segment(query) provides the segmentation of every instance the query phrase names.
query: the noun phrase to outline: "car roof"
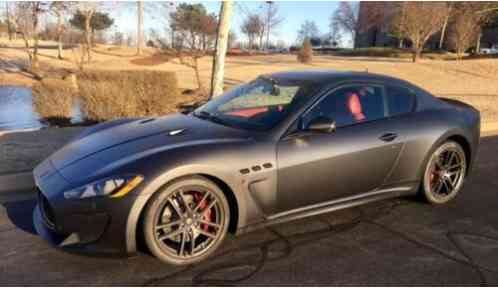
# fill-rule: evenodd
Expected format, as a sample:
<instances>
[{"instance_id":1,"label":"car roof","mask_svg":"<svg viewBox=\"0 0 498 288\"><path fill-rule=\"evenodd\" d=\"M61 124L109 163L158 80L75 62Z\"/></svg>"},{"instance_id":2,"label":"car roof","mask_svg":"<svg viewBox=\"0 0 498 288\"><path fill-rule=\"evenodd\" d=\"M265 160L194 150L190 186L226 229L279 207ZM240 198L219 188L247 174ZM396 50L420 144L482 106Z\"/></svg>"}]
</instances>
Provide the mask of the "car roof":
<instances>
[{"instance_id":1,"label":"car roof","mask_svg":"<svg viewBox=\"0 0 498 288\"><path fill-rule=\"evenodd\" d=\"M388 80L391 84L393 81L406 85L411 83L392 77L383 75L366 72L345 71L325 70L305 70L303 71L294 71L280 72L262 75L262 77L274 79L278 82L295 81L312 82L321 85L331 84L337 82L349 80L364 81L380 81L384 82Z\"/></svg>"}]
</instances>

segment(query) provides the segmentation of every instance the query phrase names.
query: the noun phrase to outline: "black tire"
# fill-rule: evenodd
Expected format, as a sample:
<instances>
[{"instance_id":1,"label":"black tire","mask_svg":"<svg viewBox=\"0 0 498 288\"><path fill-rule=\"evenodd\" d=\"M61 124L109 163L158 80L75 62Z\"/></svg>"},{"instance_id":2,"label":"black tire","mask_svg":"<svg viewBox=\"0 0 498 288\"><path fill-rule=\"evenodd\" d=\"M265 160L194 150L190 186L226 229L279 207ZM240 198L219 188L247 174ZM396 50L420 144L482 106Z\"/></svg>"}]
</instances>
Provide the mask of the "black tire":
<instances>
[{"instance_id":1,"label":"black tire","mask_svg":"<svg viewBox=\"0 0 498 288\"><path fill-rule=\"evenodd\" d=\"M467 170L467 161L465 153L461 145L453 141L447 141L438 147L431 155L424 170L423 179L421 187L423 196L426 201L432 204L443 204L447 203L455 197L459 193L463 186Z\"/></svg>"},{"instance_id":2,"label":"black tire","mask_svg":"<svg viewBox=\"0 0 498 288\"><path fill-rule=\"evenodd\" d=\"M182 178L174 181L154 194L147 204L144 216L143 229L145 241L152 254L164 262L176 265L188 265L202 261L211 255L223 241L227 233L230 219L230 209L223 191L214 183L205 177L197 176ZM202 193L200 197L197 193Z\"/></svg>"}]
</instances>

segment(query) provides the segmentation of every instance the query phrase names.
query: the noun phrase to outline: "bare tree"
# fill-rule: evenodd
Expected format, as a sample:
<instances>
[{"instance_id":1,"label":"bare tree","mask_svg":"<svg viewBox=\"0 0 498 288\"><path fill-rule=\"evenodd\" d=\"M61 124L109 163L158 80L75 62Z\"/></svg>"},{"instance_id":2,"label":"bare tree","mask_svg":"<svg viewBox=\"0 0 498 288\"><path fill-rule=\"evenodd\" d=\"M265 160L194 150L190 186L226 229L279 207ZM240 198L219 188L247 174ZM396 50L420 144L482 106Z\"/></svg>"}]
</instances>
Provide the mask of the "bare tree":
<instances>
[{"instance_id":1,"label":"bare tree","mask_svg":"<svg viewBox=\"0 0 498 288\"><path fill-rule=\"evenodd\" d=\"M28 56L29 64L29 69L33 72L39 68L38 54L39 34L39 24L41 15L47 11L48 3L39 1L29 1L24 2L16 2L16 23L20 23L17 26L17 32L21 33L25 46L25 50ZM34 41L31 44L30 41Z\"/></svg>"},{"instance_id":2,"label":"bare tree","mask_svg":"<svg viewBox=\"0 0 498 288\"><path fill-rule=\"evenodd\" d=\"M449 33L449 40L451 47L457 52L457 59L461 59L466 50L468 50L475 42L477 39L479 42L479 37L482 25L486 24L491 19L492 13L487 8L487 3L481 2L454 2L453 24ZM480 49L477 46L476 49Z\"/></svg>"},{"instance_id":3,"label":"bare tree","mask_svg":"<svg viewBox=\"0 0 498 288\"><path fill-rule=\"evenodd\" d=\"M206 50L212 43L216 32L217 20L214 14L208 14L206 9L203 4L196 4L180 3L175 11L170 13L170 26L172 33L172 39L176 40L175 35L179 35L182 39L187 42L192 50L201 49ZM179 46L176 42L174 46Z\"/></svg>"},{"instance_id":4,"label":"bare tree","mask_svg":"<svg viewBox=\"0 0 498 288\"><path fill-rule=\"evenodd\" d=\"M267 5L266 12L266 16L264 20L264 32L266 32L266 48L269 48L270 42L270 35L284 20L283 16L279 15L279 9L277 4L273 1L266 1Z\"/></svg>"},{"instance_id":5,"label":"bare tree","mask_svg":"<svg viewBox=\"0 0 498 288\"><path fill-rule=\"evenodd\" d=\"M55 1L51 3L50 8L51 13L55 16L57 20L56 27L56 34L58 45L58 59L63 59L63 43L62 38L65 30L64 19L65 14L69 9L69 2L59 1Z\"/></svg>"},{"instance_id":6,"label":"bare tree","mask_svg":"<svg viewBox=\"0 0 498 288\"><path fill-rule=\"evenodd\" d=\"M457 3L455 2L445 2L447 6L446 12L446 13L443 25L441 30L439 44L438 48L441 49L443 48L443 44L445 39L448 23L452 15L454 3Z\"/></svg>"},{"instance_id":7,"label":"bare tree","mask_svg":"<svg viewBox=\"0 0 498 288\"><path fill-rule=\"evenodd\" d=\"M397 19L401 35L409 39L412 43L413 56L411 61L416 62L420 56L425 45L431 36L440 31L444 23L447 13L447 5L442 2L427 2L422 1L418 2L403 2L401 6L402 11L399 13L399 17Z\"/></svg>"},{"instance_id":8,"label":"bare tree","mask_svg":"<svg viewBox=\"0 0 498 288\"><path fill-rule=\"evenodd\" d=\"M206 51L198 49L193 49L187 50L180 48L176 50L177 56L181 64L194 70L196 80L198 88L199 94L203 96L207 96L207 93L202 82L200 75L199 59L206 55Z\"/></svg>"},{"instance_id":9,"label":"bare tree","mask_svg":"<svg viewBox=\"0 0 498 288\"><path fill-rule=\"evenodd\" d=\"M79 11L84 17L84 25L83 29L84 39L83 47L84 55L86 58L87 63L90 63L92 59L91 51L92 47L92 31L91 22L92 18L97 11L100 6L101 6L100 2L86 1L79 1L81 2L76 2L73 6L74 11Z\"/></svg>"},{"instance_id":10,"label":"bare tree","mask_svg":"<svg viewBox=\"0 0 498 288\"><path fill-rule=\"evenodd\" d=\"M350 34L353 40L354 41L358 28L359 24L358 20L359 10L359 3L357 2L352 3L343 1L341 1L338 7L335 11L331 18L331 25L336 25L336 26Z\"/></svg>"},{"instance_id":11,"label":"bare tree","mask_svg":"<svg viewBox=\"0 0 498 288\"><path fill-rule=\"evenodd\" d=\"M16 25L15 16L14 18L11 12L10 6L8 1L5 1L5 9L7 25L7 30L9 38L9 41L12 41L16 36Z\"/></svg>"},{"instance_id":12,"label":"bare tree","mask_svg":"<svg viewBox=\"0 0 498 288\"><path fill-rule=\"evenodd\" d=\"M297 33L298 35L297 41L302 44L305 39L319 38L318 37L320 36L320 32L318 28L318 27L314 21L306 20L301 26Z\"/></svg>"},{"instance_id":13,"label":"bare tree","mask_svg":"<svg viewBox=\"0 0 498 288\"><path fill-rule=\"evenodd\" d=\"M242 24L241 29L242 32L248 37L249 45L249 49L252 49L254 46L256 38L259 37L260 41L262 40L262 35L264 35L264 23L258 15L254 14L249 14ZM260 42L260 48L262 43L263 42Z\"/></svg>"},{"instance_id":14,"label":"bare tree","mask_svg":"<svg viewBox=\"0 0 498 288\"><path fill-rule=\"evenodd\" d=\"M332 20L329 26L330 32L330 39L332 46L336 47L337 45L338 47L340 40L341 42L341 35L338 23Z\"/></svg>"}]
</instances>

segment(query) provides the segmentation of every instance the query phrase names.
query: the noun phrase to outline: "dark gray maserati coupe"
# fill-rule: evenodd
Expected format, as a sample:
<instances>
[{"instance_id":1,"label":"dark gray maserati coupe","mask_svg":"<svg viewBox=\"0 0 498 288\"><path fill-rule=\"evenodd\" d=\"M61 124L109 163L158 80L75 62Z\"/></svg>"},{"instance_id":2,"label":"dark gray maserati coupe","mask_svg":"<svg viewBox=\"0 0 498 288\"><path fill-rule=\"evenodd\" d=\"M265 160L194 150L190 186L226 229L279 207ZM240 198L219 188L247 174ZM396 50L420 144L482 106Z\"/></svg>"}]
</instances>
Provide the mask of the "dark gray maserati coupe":
<instances>
[{"instance_id":1,"label":"dark gray maserati coupe","mask_svg":"<svg viewBox=\"0 0 498 288\"><path fill-rule=\"evenodd\" d=\"M133 254L137 249L137 239L142 238L152 253L163 261L174 264L190 264L205 259L219 247L227 233L241 233L267 225L328 212L388 198L420 193L432 204L444 204L456 196L470 171L478 148L480 133L480 113L470 106L454 100L437 98L420 88L399 79L367 73L305 71L265 75L234 89L187 114L178 114L155 118L125 119L107 122L89 128L34 169L35 182L39 191L38 203L33 215L35 227L41 236L57 246L90 252Z\"/></svg>"}]
</instances>

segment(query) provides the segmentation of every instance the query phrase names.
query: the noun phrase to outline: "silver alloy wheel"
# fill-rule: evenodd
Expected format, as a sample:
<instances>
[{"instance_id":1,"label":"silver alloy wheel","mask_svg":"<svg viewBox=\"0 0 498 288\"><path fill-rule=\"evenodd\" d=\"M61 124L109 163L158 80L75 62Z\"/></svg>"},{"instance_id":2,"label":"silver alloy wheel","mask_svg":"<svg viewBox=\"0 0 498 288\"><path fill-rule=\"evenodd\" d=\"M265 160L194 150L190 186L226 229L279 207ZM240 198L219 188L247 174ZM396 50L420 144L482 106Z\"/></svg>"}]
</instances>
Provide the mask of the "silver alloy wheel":
<instances>
[{"instance_id":1,"label":"silver alloy wheel","mask_svg":"<svg viewBox=\"0 0 498 288\"><path fill-rule=\"evenodd\" d=\"M154 223L154 238L163 252L172 258L180 260L189 260L201 256L220 240L224 234L226 222L222 204L217 195L205 187L197 186L186 186L173 191L161 204L156 212Z\"/></svg>"},{"instance_id":2,"label":"silver alloy wheel","mask_svg":"<svg viewBox=\"0 0 498 288\"><path fill-rule=\"evenodd\" d=\"M454 198L461 188L463 184L466 173L467 164L466 163L466 157L464 152L460 145L454 142L446 142L437 149L433 154L427 166L424 176L424 185L425 195L429 202L437 204L443 204Z\"/></svg>"}]
</instances>

